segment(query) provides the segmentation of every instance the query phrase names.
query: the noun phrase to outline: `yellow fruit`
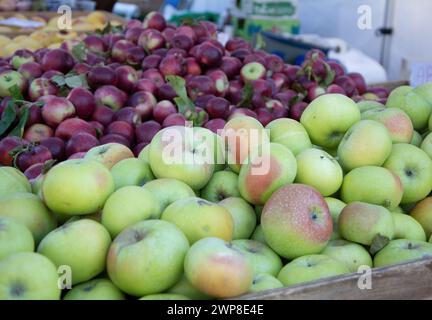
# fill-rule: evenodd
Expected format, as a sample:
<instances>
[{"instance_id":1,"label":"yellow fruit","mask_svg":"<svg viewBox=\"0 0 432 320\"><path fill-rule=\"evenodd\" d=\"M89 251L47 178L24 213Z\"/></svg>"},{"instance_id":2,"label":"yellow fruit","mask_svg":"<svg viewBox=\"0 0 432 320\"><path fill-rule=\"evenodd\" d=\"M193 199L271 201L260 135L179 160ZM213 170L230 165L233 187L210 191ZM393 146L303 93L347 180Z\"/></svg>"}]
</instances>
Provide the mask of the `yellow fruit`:
<instances>
[{"instance_id":1,"label":"yellow fruit","mask_svg":"<svg viewBox=\"0 0 432 320\"><path fill-rule=\"evenodd\" d=\"M13 38L13 42L19 42L24 41L28 38L27 37L26 35L19 35Z\"/></svg>"},{"instance_id":2,"label":"yellow fruit","mask_svg":"<svg viewBox=\"0 0 432 320\"><path fill-rule=\"evenodd\" d=\"M47 47L50 49L56 49L60 48L61 44L61 42L55 42L57 43L53 43Z\"/></svg>"},{"instance_id":3,"label":"yellow fruit","mask_svg":"<svg viewBox=\"0 0 432 320\"><path fill-rule=\"evenodd\" d=\"M12 42L5 46L4 50L5 54L5 56L9 56L13 54L14 53L18 50L23 49L25 48L25 44L20 42Z\"/></svg>"},{"instance_id":4,"label":"yellow fruit","mask_svg":"<svg viewBox=\"0 0 432 320\"><path fill-rule=\"evenodd\" d=\"M25 15L18 13L14 14L13 17L17 19L28 20L28 19Z\"/></svg>"},{"instance_id":5,"label":"yellow fruit","mask_svg":"<svg viewBox=\"0 0 432 320\"><path fill-rule=\"evenodd\" d=\"M12 41L11 40L9 37L2 35L0 35L0 47L3 47Z\"/></svg>"},{"instance_id":6,"label":"yellow fruit","mask_svg":"<svg viewBox=\"0 0 432 320\"><path fill-rule=\"evenodd\" d=\"M98 11L96 11L91 13L86 17L87 21L95 26L105 26L108 22L108 18L105 13Z\"/></svg>"},{"instance_id":7,"label":"yellow fruit","mask_svg":"<svg viewBox=\"0 0 432 320\"><path fill-rule=\"evenodd\" d=\"M29 38L39 43L40 43L41 46L45 46L49 44L51 40L50 41L51 36L50 35L47 31L39 30L30 34Z\"/></svg>"}]
</instances>

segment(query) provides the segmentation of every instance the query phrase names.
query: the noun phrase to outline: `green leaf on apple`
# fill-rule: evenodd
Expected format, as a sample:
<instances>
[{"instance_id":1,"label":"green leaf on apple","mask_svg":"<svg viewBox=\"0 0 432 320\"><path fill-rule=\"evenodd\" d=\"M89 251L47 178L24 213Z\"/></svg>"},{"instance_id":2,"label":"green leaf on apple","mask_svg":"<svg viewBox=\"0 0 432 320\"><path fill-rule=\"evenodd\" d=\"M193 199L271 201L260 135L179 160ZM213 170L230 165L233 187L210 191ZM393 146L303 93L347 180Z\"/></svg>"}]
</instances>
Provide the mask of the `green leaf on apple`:
<instances>
[{"instance_id":1,"label":"green leaf on apple","mask_svg":"<svg viewBox=\"0 0 432 320\"><path fill-rule=\"evenodd\" d=\"M373 255L385 247L390 241L390 240L388 237L377 234L373 239L369 249L369 252Z\"/></svg>"},{"instance_id":2,"label":"green leaf on apple","mask_svg":"<svg viewBox=\"0 0 432 320\"><path fill-rule=\"evenodd\" d=\"M13 101L9 101L3 113L2 114L0 121L0 135L2 135L7 131L14 121L16 117L16 110Z\"/></svg>"},{"instance_id":3,"label":"green leaf on apple","mask_svg":"<svg viewBox=\"0 0 432 320\"><path fill-rule=\"evenodd\" d=\"M83 62L86 58L87 54L85 45L81 42L73 47L72 50L72 54L74 58L80 62Z\"/></svg>"},{"instance_id":4,"label":"green leaf on apple","mask_svg":"<svg viewBox=\"0 0 432 320\"><path fill-rule=\"evenodd\" d=\"M62 75L56 75L51 78L51 82L52 82L56 85L60 87L60 86L64 86L66 84L65 77Z\"/></svg>"},{"instance_id":5,"label":"green leaf on apple","mask_svg":"<svg viewBox=\"0 0 432 320\"><path fill-rule=\"evenodd\" d=\"M20 119L17 125L9 134L9 136L17 136L21 138L22 137L24 133L24 129L29 117L29 108L24 106L23 108L22 106L21 112Z\"/></svg>"},{"instance_id":6,"label":"green leaf on apple","mask_svg":"<svg viewBox=\"0 0 432 320\"><path fill-rule=\"evenodd\" d=\"M178 76L170 75L165 78L169 84L173 89L177 96L174 100L178 108L179 112L185 115L188 110L195 113L195 106L191 99L188 96L186 88L186 83L184 78Z\"/></svg>"},{"instance_id":7,"label":"green leaf on apple","mask_svg":"<svg viewBox=\"0 0 432 320\"><path fill-rule=\"evenodd\" d=\"M253 88L252 84L248 82L248 83L245 84L242 90L242 100L236 105L239 107L251 108L251 103L253 95Z\"/></svg>"},{"instance_id":8,"label":"green leaf on apple","mask_svg":"<svg viewBox=\"0 0 432 320\"><path fill-rule=\"evenodd\" d=\"M11 86L8 89L11 95L11 97L15 100L24 100L24 98L21 91L17 85L15 84Z\"/></svg>"},{"instance_id":9,"label":"green leaf on apple","mask_svg":"<svg viewBox=\"0 0 432 320\"><path fill-rule=\"evenodd\" d=\"M48 160L44 162L42 169L42 174L45 174L53 167L57 160L53 159L49 160Z\"/></svg>"},{"instance_id":10,"label":"green leaf on apple","mask_svg":"<svg viewBox=\"0 0 432 320\"><path fill-rule=\"evenodd\" d=\"M69 88L84 87L83 78L78 75L74 75L65 78L65 83Z\"/></svg>"},{"instance_id":11,"label":"green leaf on apple","mask_svg":"<svg viewBox=\"0 0 432 320\"><path fill-rule=\"evenodd\" d=\"M323 83L325 87L327 87L332 84L335 78L336 73L331 68L328 64L324 62L324 65L326 70L326 74L327 74L326 78L325 78Z\"/></svg>"}]
</instances>

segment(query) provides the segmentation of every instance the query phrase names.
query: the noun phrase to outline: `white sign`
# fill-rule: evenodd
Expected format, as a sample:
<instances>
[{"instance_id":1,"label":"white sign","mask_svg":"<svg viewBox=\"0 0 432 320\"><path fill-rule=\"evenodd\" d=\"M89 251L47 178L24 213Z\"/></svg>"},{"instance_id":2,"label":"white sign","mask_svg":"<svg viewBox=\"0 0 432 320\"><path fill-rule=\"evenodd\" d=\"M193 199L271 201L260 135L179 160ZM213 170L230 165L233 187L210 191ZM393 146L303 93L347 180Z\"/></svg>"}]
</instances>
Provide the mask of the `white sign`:
<instances>
[{"instance_id":1,"label":"white sign","mask_svg":"<svg viewBox=\"0 0 432 320\"><path fill-rule=\"evenodd\" d=\"M432 82L432 62L426 63L428 62L414 62L411 66L411 71L410 82L411 86L416 87L423 84L430 82Z\"/></svg>"}]
</instances>

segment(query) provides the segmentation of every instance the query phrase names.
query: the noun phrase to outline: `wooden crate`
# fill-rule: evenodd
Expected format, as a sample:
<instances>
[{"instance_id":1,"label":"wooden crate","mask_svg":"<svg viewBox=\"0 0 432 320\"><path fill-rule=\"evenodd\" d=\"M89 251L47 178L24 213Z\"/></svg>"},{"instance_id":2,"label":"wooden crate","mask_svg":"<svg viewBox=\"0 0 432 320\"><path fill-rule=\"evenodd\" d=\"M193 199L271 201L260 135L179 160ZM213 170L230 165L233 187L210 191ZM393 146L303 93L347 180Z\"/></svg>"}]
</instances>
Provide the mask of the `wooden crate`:
<instances>
[{"instance_id":1,"label":"wooden crate","mask_svg":"<svg viewBox=\"0 0 432 320\"><path fill-rule=\"evenodd\" d=\"M252 300L298 300L302 299L313 300L368 300L391 299L432 299L432 258L428 258L393 266L372 269L372 287L370 290L366 289L359 289L358 284L360 274L353 274L329 278L306 284L266 291L264 292L245 295L239 299Z\"/></svg>"},{"instance_id":2,"label":"wooden crate","mask_svg":"<svg viewBox=\"0 0 432 320\"><path fill-rule=\"evenodd\" d=\"M7 18L15 16L17 14L19 14L29 18L35 17L39 17L45 19L43 20L48 21L54 17L58 17L62 16L56 12L50 12L46 11L40 12L36 11L32 11L12 12L6 11L4 12L0 12L0 16ZM9 32L0 31L0 34L7 36L11 38L15 37L19 35L28 35L38 29L18 29L10 28L13 29ZM123 24L127 21L121 17L105 11L101 11L109 18L109 21L115 21ZM72 18L82 17L87 15L91 12L79 11L72 11ZM80 33L91 32L95 30L81 30L77 32Z\"/></svg>"}]
</instances>

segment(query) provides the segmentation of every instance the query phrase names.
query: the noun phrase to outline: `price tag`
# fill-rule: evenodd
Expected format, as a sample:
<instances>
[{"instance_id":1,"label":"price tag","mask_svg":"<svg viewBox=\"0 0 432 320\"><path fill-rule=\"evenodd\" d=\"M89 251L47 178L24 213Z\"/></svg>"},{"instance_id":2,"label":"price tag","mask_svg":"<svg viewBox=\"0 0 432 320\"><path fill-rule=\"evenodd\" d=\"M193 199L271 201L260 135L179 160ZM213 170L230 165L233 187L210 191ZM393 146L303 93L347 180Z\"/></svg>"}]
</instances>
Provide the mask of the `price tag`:
<instances>
[{"instance_id":1,"label":"price tag","mask_svg":"<svg viewBox=\"0 0 432 320\"><path fill-rule=\"evenodd\" d=\"M410 82L411 86L416 87L423 84L430 82L432 82L432 62L427 63L423 62L413 62L412 65L411 71Z\"/></svg>"}]
</instances>

